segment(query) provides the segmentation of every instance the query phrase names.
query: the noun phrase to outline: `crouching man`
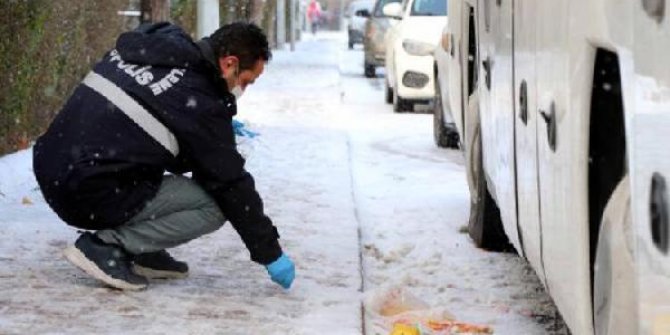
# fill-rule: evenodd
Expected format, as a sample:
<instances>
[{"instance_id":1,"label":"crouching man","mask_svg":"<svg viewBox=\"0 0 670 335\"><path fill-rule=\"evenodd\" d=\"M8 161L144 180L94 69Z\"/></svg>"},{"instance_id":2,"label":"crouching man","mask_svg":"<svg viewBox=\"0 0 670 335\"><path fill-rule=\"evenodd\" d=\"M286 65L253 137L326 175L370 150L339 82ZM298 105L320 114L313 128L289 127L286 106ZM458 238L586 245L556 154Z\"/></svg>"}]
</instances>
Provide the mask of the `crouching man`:
<instances>
[{"instance_id":1,"label":"crouching man","mask_svg":"<svg viewBox=\"0 0 670 335\"><path fill-rule=\"evenodd\" d=\"M62 220L72 226L87 230L64 253L67 259L90 275L115 288L135 290L146 288L149 278L179 278L188 275L188 264L173 259L166 250L216 230L229 220L249 250L252 260L265 266L271 279L285 288L290 288L295 275L295 265L279 246L277 229L266 215L252 176L244 168L244 160L237 150L231 121L236 112L236 100L262 73L271 56L266 36L255 24L235 23L224 26L207 38L195 42L179 27L165 23L144 26L119 36L116 45L83 80L34 147L34 172L46 201ZM192 171L192 178L182 175Z\"/></svg>"}]
</instances>

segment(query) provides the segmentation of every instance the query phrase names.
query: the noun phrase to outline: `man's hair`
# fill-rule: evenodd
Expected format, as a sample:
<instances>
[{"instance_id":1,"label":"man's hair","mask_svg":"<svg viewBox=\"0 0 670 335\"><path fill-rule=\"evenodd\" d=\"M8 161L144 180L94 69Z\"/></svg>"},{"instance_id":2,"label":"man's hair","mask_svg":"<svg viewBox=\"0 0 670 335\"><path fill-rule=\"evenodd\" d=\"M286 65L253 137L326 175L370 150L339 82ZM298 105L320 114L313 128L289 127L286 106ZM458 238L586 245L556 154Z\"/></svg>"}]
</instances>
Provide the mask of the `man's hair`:
<instances>
[{"instance_id":1,"label":"man's hair","mask_svg":"<svg viewBox=\"0 0 670 335\"><path fill-rule=\"evenodd\" d=\"M258 60L269 61L272 56L266 35L258 26L253 23L241 22L235 22L221 27L210 36L210 41L217 59L222 57L231 56L235 56L239 58L240 71L245 70L252 69Z\"/></svg>"}]
</instances>

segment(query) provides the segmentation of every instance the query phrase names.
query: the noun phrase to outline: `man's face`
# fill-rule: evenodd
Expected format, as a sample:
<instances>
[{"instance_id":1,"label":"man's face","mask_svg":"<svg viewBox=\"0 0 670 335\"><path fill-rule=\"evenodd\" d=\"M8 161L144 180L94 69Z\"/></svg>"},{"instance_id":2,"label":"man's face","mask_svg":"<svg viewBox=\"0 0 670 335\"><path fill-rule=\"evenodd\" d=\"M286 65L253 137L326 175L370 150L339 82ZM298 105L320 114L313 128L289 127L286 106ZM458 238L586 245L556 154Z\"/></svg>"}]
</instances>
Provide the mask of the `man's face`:
<instances>
[{"instance_id":1,"label":"man's face","mask_svg":"<svg viewBox=\"0 0 670 335\"><path fill-rule=\"evenodd\" d=\"M235 86L239 85L243 91L248 87L246 86L253 84L258 77L263 73L265 62L261 59L257 60L252 69L239 70L239 59L235 56L227 56L219 59L219 64L222 72L222 76L227 82L229 90L232 90Z\"/></svg>"}]
</instances>

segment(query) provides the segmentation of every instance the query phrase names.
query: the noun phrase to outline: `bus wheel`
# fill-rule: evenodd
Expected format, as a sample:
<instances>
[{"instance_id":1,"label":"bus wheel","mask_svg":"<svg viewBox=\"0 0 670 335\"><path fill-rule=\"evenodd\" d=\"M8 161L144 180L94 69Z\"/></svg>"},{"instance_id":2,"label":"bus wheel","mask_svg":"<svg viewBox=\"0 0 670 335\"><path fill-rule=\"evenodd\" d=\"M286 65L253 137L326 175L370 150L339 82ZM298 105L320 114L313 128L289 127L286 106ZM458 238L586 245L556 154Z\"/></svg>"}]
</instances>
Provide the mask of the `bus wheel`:
<instances>
[{"instance_id":1,"label":"bus wheel","mask_svg":"<svg viewBox=\"0 0 670 335\"><path fill-rule=\"evenodd\" d=\"M466 170L468 174L470 193L470 216L468 226L468 231L470 236L478 247L493 251L507 251L514 250L504 232L499 209L488 190L487 184L483 168L483 159L481 137L479 124L476 124L471 139L469 156L467 155L467 165Z\"/></svg>"},{"instance_id":2,"label":"bus wheel","mask_svg":"<svg viewBox=\"0 0 670 335\"><path fill-rule=\"evenodd\" d=\"M631 215L629 179L627 174L617 185L604 210L599 233L594 268L593 302L595 334L600 335L623 334L637 334L637 314L634 276L635 272L633 260L633 231Z\"/></svg>"}]
</instances>

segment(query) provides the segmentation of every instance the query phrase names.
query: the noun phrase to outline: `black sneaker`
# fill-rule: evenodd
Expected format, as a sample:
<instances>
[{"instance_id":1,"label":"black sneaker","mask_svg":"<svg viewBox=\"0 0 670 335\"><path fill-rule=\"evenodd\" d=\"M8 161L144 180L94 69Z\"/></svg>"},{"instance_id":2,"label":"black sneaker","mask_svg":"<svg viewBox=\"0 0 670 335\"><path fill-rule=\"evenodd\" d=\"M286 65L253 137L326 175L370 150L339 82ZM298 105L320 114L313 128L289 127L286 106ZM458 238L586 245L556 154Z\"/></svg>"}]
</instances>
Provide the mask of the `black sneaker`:
<instances>
[{"instance_id":1,"label":"black sneaker","mask_svg":"<svg viewBox=\"0 0 670 335\"><path fill-rule=\"evenodd\" d=\"M130 257L123 249L118 246L105 243L94 235L85 231L77 240L74 245L69 247L64 250L64 255L66 259L90 275L110 286L118 289L127 290L140 290L146 288L148 284L147 279L134 273L131 269Z\"/></svg>"},{"instance_id":2,"label":"black sneaker","mask_svg":"<svg viewBox=\"0 0 670 335\"><path fill-rule=\"evenodd\" d=\"M135 255L133 259L133 269L135 273L152 279L182 279L188 277L188 267L187 263L175 260L167 251L163 250L155 252Z\"/></svg>"}]
</instances>

